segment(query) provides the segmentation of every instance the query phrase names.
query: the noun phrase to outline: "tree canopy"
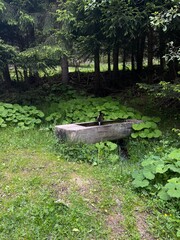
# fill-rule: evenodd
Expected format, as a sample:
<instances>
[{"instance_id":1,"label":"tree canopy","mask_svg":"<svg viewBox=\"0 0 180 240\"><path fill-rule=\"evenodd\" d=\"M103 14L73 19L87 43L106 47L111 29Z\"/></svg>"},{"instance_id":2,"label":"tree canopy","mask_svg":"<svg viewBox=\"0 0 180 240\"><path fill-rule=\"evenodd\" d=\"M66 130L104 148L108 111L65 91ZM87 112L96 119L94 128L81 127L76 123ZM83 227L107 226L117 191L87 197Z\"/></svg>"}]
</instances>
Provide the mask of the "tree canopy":
<instances>
[{"instance_id":1,"label":"tree canopy","mask_svg":"<svg viewBox=\"0 0 180 240\"><path fill-rule=\"evenodd\" d=\"M9 64L13 64L15 68L19 68L23 70L23 79L27 80L33 77L38 77L38 70L46 71L46 69L55 67L61 64L63 75L67 84L68 80L68 60L77 59L94 59L95 83L95 91L101 91L102 85L100 71L101 55L106 56L109 73L113 64L113 72L109 76L112 85L117 86L122 86L124 81L119 74L119 64L121 61L125 72L127 62L131 63L131 69L140 75L144 67L144 61L147 60L149 75L148 81L153 82L153 71L154 60L159 61L161 72L165 70L167 62L164 56L167 52L167 43L173 41L174 48L177 48L179 43L179 13L180 5L178 1L156 0L152 1L144 0L90 0L86 1L74 0L62 0L58 1L48 0L34 1L25 0L21 1L13 0L0 0L0 44L2 49L1 60L1 71L4 81L11 80L9 72ZM167 67L175 69L176 74L170 74L169 81L173 81L177 78L178 66L177 62L174 61Z\"/></svg>"}]
</instances>

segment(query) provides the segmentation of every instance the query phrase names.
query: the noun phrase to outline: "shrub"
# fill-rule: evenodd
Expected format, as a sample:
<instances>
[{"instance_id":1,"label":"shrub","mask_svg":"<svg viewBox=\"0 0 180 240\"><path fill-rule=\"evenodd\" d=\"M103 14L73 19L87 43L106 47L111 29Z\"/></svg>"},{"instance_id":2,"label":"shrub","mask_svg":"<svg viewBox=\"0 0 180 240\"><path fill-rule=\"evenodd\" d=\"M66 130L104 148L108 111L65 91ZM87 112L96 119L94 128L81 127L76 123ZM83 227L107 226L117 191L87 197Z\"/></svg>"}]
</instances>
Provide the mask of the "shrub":
<instances>
[{"instance_id":1,"label":"shrub","mask_svg":"<svg viewBox=\"0 0 180 240\"><path fill-rule=\"evenodd\" d=\"M44 116L44 113L41 111L37 110L37 108L33 106L21 106L17 104L13 104L0 102L0 127L14 126L20 129L26 130L27 129L33 128L33 127L42 123L42 120Z\"/></svg>"},{"instance_id":2,"label":"shrub","mask_svg":"<svg viewBox=\"0 0 180 240\"><path fill-rule=\"evenodd\" d=\"M177 199L180 198L180 176L179 178L180 170L180 149L176 148L172 149L170 153L165 152L163 156L154 155L153 153L143 160L141 164L141 169L133 172L132 177L134 178L133 182L132 182L135 188L141 188L145 189L154 195L155 194L160 198L163 200L169 200L173 198Z\"/></svg>"}]
</instances>

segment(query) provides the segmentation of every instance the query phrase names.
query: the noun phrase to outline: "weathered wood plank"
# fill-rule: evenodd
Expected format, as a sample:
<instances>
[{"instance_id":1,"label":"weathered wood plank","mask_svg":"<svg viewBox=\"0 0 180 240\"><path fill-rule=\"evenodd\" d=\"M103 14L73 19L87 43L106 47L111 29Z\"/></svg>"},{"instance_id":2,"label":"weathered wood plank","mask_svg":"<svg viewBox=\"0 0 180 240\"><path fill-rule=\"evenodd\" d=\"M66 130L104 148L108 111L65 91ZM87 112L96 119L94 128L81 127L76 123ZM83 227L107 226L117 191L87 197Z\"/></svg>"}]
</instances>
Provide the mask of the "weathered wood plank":
<instances>
[{"instance_id":1,"label":"weathered wood plank","mask_svg":"<svg viewBox=\"0 0 180 240\"><path fill-rule=\"evenodd\" d=\"M97 123L90 122L86 123L69 124L65 125L57 125L55 128L55 132L59 139L72 142L94 143L101 142L99 141L115 140L124 138L130 135L132 130L132 124L135 123L139 123L143 121L137 120L126 120L122 122L112 121L104 122L103 125L97 125Z\"/></svg>"}]
</instances>

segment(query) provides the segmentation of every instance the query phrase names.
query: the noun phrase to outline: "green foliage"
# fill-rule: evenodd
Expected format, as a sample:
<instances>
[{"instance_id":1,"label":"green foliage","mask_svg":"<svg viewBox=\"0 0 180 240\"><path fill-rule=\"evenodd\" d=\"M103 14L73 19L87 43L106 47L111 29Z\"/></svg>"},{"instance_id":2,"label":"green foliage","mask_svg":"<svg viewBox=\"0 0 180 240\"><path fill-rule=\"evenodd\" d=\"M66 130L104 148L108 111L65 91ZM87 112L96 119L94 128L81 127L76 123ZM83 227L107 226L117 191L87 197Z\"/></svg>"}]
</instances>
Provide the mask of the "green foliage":
<instances>
[{"instance_id":1,"label":"green foliage","mask_svg":"<svg viewBox=\"0 0 180 240\"><path fill-rule=\"evenodd\" d=\"M21 93L20 95L16 90L12 89L12 94L5 94L1 96L0 100L5 102L6 101L10 102L11 103L18 103L24 105L32 105L36 106L41 109L46 113L50 113L55 112L57 108L59 103L62 101L67 101L71 99L77 98L84 95L84 93L80 91L76 91L73 87L69 86L66 86L61 83L56 83L52 84L47 82L47 83L42 84L34 89L35 88L26 89L24 91L24 87L22 84L22 89L20 89Z\"/></svg>"},{"instance_id":2,"label":"green foliage","mask_svg":"<svg viewBox=\"0 0 180 240\"><path fill-rule=\"evenodd\" d=\"M159 138L162 134L158 128L157 124L161 119L156 117L149 118L151 117L142 116L139 112L132 108L121 105L118 100L112 99L111 97L101 98L94 98L90 97L85 99L82 95L82 97L77 98L67 101L62 101L58 104L56 104L56 112L52 112L46 119L50 124L54 124L58 122L62 124L67 124L75 122L95 122L98 115L99 111L103 112L105 120L114 120L137 119L141 119L143 122L139 124L133 124L133 128L136 132L132 133L132 138L138 138L136 137L147 138Z\"/></svg>"},{"instance_id":3,"label":"green foliage","mask_svg":"<svg viewBox=\"0 0 180 240\"><path fill-rule=\"evenodd\" d=\"M5 64L10 63L12 63L14 61L17 54L17 51L15 47L5 43L3 40L2 41L0 37L0 70L2 70L4 68Z\"/></svg>"},{"instance_id":4,"label":"green foliage","mask_svg":"<svg viewBox=\"0 0 180 240\"><path fill-rule=\"evenodd\" d=\"M57 66L62 55L62 50L59 46L54 44L53 46L43 44L45 45L39 45L32 48L29 48L24 51L23 51L18 54L18 62L17 60L18 65L22 67L23 68L27 68L32 69L32 71L36 72L40 70L47 74L47 69L52 69L56 67L54 66Z\"/></svg>"},{"instance_id":5,"label":"green foliage","mask_svg":"<svg viewBox=\"0 0 180 240\"><path fill-rule=\"evenodd\" d=\"M169 82L166 82L162 81L158 84L150 85L146 84L142 84L138 83L138 87L141 89L145 90L150 96L154 96L156 98L164 98L178 100L179 102L180 98L180 85L179 83L175 83L173 84Z\"/></svg>"},{"instance_id":6,"label":"green foliage","mask_svg":"<svg viewBox=\"0 0 180 240\"><path fill-rule=\"evenodd\" d=\"M30 15L22 11L19 12L19 17L18 21L19 27L21 31L27 31L29 27L34 25L34 18Z\"/></svg>"},{"instance_id":7,"label":"green foliage","mask_svg":"<svg viewBox=\"0 0 180 240\"><path fill-rule=\"evenodd\" d=\"M0 127L15 126L20 129L24 130L32 128L37 125L41 124L43 119L44 115L42 111L36 109L36 107L32 106L21 106L17 104L13 104L0 102Z\"/></svg>"},{"instance_id":8,"label":"green foliage","mask_svg":"<svg viewBox=\"0 0 180 240\"><path fill-rule=\"evenodd\" d=\"M126 107L120 104L119 101L115 100L110 97L107 97L102 99L89 97L90 98L84 98L83 96L78 98L67 101L61 101L57 106L57 113L60 112L62 116L62 120L61 123L65 124L75 122L81 122L96 121L96 119L99 113L99 111L102 111L105 116L105 120L115 120L120 119L137 118L135 119L141 118L141 117L140 113L131 108Z\"/></svg>"},{"instance_id":9,"label":"green foliage","mask_svg":"<svg viewBox=\"0 0 180 240\"><path fill-rule=\"evenodd\" d=\"M160 118L156 118L156 117L153 118L145 117L146 116L142 117L143 122L138 124L133 124L132 127L135 132L131 134L131 137L134 138L140 137L143 138L160 138L158 137L162 136L162 132L158 129L158 125L155 123L160 121Z\"/></svg>"},{"instance_id":10,"label":"green foliage","mask_svg":"<svg viewBox=\"0 0 180 240\"><path fill-rule=\"evenodd\" d=\"M152 154L150 155L142 161L141 165L141 169L138 171L134 171L132 175L134 179L133 184L135 188L144 188L149 191L150 191L151 194L157 194L157 196L163 200L169 200L173 198L178 199L176 198L180 198L180 180L179 176L180 172L180 149L175 148L169 153L167 153L162 156L154 155Z\"/></svg>"},{"instance_id":11,"label":"green foliage","mask_svg":"<svg viewBox=\"0 0 180 240\"><path fill-rule=\"evenodd\" d=\"M163 31L166 31L168 26L170 25L171 26L174 19L180 16L179 10L180 6L179 2L177 2L177 5L175 1L171 1L172 3L174 2L174 5L169 9L164 11L158 12L154 12L150 18L150 22L151 24L155 29L159 27L162 27Z\"/></svg>"},{"instance_id":12,"label":"green foliage","mask_svg":"<svg viewBox=\"0 0 180 240\"><path fill-rule=\"evenodd\" d=\"M68 161L82 162L86 162L95 165L111 163L113 164L117 163L120 159L117 149L117 144L108 141L106 142L102 142L94 144L76 144L66 143L60 142L62 143L57 145L57 151L60 158L64 158Z\"/></svg>"},{"instance_id":13,"label":"green foliage","mask_svg":"<svg viewBox=\"0 0 180 240\"><path fill-rule=\"evenodd\" d=\"M0 229L0 238L5 240L8 235L12 239L18 239L22 238L33 239L37 239L37 234L41 239L45 239L49 236L57 240L60 236L65 239L68 235L72 239L77 239L81 236L88 238L88 234L89 224L93 229L96 228L94 221L96 219L86 213L86 208L76 201L78 203L74 206L69 207L61 200L53 199L51 195L48 191L41 190L41 193L37 191L38 197L34 202L33 198L29 199L27 195L23 192L22 194L18 193L18 196L14 197L13 200L8 201L9 205L5 207L8 209L3 215L0 215L0 220L1 224ZM29 178L29 189L31 186L33 193L35 190L35 186L41 186L41 184L37 181L38 177L32 179L32 183ZM26 189L28 189L27 182L26 184ZM96 221L96 225L100 225L97 223ZM18 185L18 181L16 180L16 181Z\"/></svg>"},{"instance_id":14,"label":"green foliage","mask_svg":"<svg viewBox=\"0 0 180 240\"><path fill-rule=\"evenodd\" d=\"M1 0L0 2L0 14L5 10L5 6L3 2Z\"/></svg>"}]
</instances>

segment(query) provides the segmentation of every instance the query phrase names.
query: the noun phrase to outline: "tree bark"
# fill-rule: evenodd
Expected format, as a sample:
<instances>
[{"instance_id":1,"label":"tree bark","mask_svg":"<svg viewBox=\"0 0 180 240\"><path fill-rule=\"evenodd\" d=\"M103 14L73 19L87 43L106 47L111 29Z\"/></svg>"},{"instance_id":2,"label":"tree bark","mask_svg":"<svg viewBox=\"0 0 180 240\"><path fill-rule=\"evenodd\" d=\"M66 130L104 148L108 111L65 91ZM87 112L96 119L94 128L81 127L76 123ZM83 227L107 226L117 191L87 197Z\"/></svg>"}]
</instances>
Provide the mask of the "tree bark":
<instances>
[{"instance_id":1,"label":"tree bark","mask_svg":"<svg viewBox=\"0 0 180 240\"><path fill-rule=\"evenodd\" d=\"M9 86L11 83L11 79L9 69L8 64L5 64L5 66L3 70L3 77L7 84L8 82Z\"/></svg>"},{"instance_id":2,"label":"tree bark","mask_svg":"<svg viewBox=\"0 0 180 240\"><path fill-rule=\"evenodd\" d=\"M134 47L132 45L131 58L131 68L133 72L135 70L135 66L134 53Z\"/></svg>"},{"instance_id":3,"label":"tree bark","mask_svg":"<svg viewBox=\"0 0 180 240\"><path fill-rule=\"evenodd\" d=\"M108 57L107 55L108 59L108 72L111 73L111 53L109 49L108 51Z\"/></svg>"},{"instance_id":4,"label":"tree bark","mask_svg":"<svg viewBox=\"0 0 180 240\"><path fill-rule=\"evenodd\" d=\"M146 36L144 33L144 35L138 38L137 41L137 51L136 55L137 71L139 73L141 73L143 68L143 59L144 55L145 41Z\"/></svg>"},{"instance_id":5,"label":"tree bark","mask_svg":"<svg viewBox=\"0 0 180 240\"><path fill-rule=\"evenodd\" d=\"M97 47L95 52L94 55L94 63L95 79L95 95L99 96L101 93L101 88L100 73L100 60L99 51L99 47Z\"/></svg>"},{"instance_id":6,"label":"tree bark","mask_svg":"<svg viewBox=\"0 0 180 240\"><path fill-rule=\"evenodd\" d=\"M126 69L126 50L124 48L123 53L123 71L127 70Z\"/></svg>"},{"instance_id":7,"label":"tree bark","mask_svg":"<svg viewBox=\"0 0 180 240\"><path fill-rule=\"evenodd\" d=\"M159 35L159 48L160 64L161 72L163 73L165 66L165 57L164 59L166 45L165 44L165 39L164 34L162 30L160 30Z\"/></svg>"},{"instance_id":8,"label":"tree bark","mask_svg":"<svg viewBox=\"0 0 180 240\"><path fill-rule=\"evenodd\" d=\"M16 64L14 64L14 66L16 77L17 82L19 82L18 69Z\"/></svg>"},{"instance_id":9,"label":"tree bark","mask_svg":"<svg viewBox=\"0 0 180 240\"><path fill-rule=\"evenodd\" d=\"M172 60L168 62L169 72L169 79L171 82L175 82L175 81L177 77L177 76L176 61L172 61Z\"/></svg>"},{"instance_id":10,"label":"tree bark","mask_svg":"<svg viewBox=\"0 0 180 240\"><path fill-rule=\"evenodd\" d=\"M119 67L118 68L119 60L119 45L117 44L115 44L113 50L113 83L116 85L118 83Z\"/></svg>"},{"instance_id":11,"label":"tree bark","mask_svg":"<svg viewBox=\"0 0 180 240\"><path fill-rule=\"evenodd\" d=\"M68 59L66 55L63 55L62 59L61 60L62 77L62 83L64 84L68 84L69 82L69 71L68 66L69 68L68 63Z\"/></svg>"},{"instance_id":12,"label":"tree bark","mask_svg":"<svg viewBox=\"0 0 180 240\"><path fill-rule=\"evenodd\" d=\"M153 37L153 30L150 26L148 33L148 82L151 83L152 83L153 73L153 42L154 44Z\"/></svg>"},{"instance_id":13,"label":"tree bark","mask_svg":"<svg viewBox=\"0 0 180 240\"><path fill-rule=\"evenodd\" d=\"M151 70L152 70L153 66L153 30L150 26L148 33L148 69Z\"/></svg>"},{"instance_id":14,"label":"tree bark","mask_svg":"<svg viewBox=\"0 0 180 240\"><path fill-rule=\"evenodd\" d=\"M23 77L24 81L27 81L28 77L27 68L24 68L23 71Z\"/></svg>"}]
</instances>

